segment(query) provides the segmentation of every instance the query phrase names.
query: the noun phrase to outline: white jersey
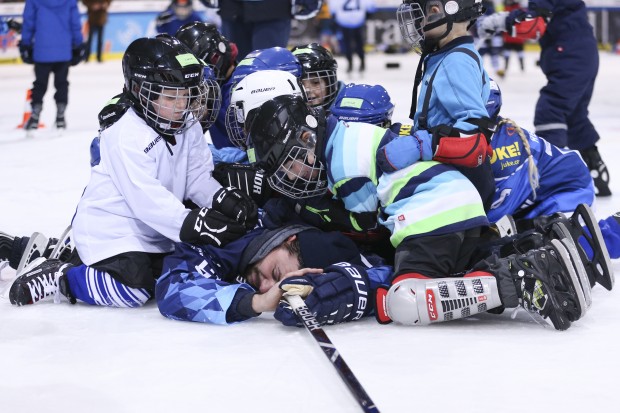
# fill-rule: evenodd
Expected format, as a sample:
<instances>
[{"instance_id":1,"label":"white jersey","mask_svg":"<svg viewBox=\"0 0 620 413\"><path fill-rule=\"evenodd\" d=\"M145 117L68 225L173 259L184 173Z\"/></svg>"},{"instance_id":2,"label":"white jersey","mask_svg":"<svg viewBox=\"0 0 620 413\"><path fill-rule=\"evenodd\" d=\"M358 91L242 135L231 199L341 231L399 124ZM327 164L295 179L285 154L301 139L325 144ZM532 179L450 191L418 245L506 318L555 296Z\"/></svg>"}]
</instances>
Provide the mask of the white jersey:
<instances>
[{"instance_id":1,"label":"white jersey","mask_svg":"<svg viewBox=\"0 0 620 413\"><path fill-rule=\"evenodd\" d=\"M179 234L183 221L190 211L184 207L182 200L189 199L201 207L210 207L214 193L222 186L211 176L213 168L212 156L198 122L183 134L176 136L176 145L170 145L130 108L116 123L102 132L100 144L101 162L92 168L90 180L80 200L72 223L73 235L79 256L85 264L90 265L123 252L136 251L152 253L172 252L174 242L180 242Z\"/></svg>"},{"instance_id":2,"label":"white jersey","mask_svg":"<svg viewBox=\"0 0 620 413\"><path fill-rule=\"evenodd\" d=\"M366 20L366 13L371 13L375 11L374 0L329 0L328 4L331 14L335 16L334 20L339 26L347 28L356 28L362 26Z\"/></svg>"}]
</instances>

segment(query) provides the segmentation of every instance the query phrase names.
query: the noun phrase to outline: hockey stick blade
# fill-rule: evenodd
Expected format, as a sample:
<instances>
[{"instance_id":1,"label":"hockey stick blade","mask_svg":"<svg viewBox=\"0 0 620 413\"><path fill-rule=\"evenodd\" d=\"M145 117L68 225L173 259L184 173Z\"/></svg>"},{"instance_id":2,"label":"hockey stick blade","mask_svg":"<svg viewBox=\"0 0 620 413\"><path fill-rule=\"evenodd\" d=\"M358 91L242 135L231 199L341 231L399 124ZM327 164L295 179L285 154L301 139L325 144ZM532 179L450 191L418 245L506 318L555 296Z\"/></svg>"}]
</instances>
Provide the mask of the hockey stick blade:
<instances>
[{"instance_id":1,"label":"hockey stick blade","mask_svg":"<svg viewBox=\"0 0 620 413\"><path fill-rule=\"evenodd\" d=\"M326 356L330 361L352 393L358 403L365 413L379 413L379 411L338 351L325 332L305 304L304 300L298 295L284 295L285 298L291 306L298 317L320 346Z\"/></svg>"}]
</instances>

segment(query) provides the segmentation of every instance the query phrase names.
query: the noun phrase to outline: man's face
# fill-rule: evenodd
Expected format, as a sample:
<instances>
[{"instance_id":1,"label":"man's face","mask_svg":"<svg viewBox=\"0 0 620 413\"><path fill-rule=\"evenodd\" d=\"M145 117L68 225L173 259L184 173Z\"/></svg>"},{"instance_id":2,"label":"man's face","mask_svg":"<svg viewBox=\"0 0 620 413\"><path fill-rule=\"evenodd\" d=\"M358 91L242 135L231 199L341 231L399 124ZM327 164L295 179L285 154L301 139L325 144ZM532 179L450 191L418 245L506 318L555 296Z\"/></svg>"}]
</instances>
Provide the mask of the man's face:
<instances>
[{"instance_id":1,"label":"man's face","mask_svg":"<svg viewBox=\"0 0 620 413\"><path fill-rule=\"evenodd\" d=\"M299 258L291 253L285 246L281 245L273 250L264 258L252 266L247 277L248 283L256 288L261 293L265 293L278 282L288 277L288 273L301 269ZM294 240L297 236L293 235L286 242Z\"/></svg>"}]
</instances>

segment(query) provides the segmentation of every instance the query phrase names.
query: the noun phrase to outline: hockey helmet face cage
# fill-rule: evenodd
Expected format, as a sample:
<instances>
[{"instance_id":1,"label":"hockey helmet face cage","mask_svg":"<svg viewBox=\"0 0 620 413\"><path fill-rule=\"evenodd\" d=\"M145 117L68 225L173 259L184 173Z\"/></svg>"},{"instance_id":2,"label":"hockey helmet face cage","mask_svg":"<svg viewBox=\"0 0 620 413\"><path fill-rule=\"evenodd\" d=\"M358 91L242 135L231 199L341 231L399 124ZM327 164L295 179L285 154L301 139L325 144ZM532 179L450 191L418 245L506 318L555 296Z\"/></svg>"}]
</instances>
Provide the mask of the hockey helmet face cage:
<instances>
[{"instance_id":1,"label":"hockey helmet face cage","mask_svg":"<svg viewBox=\"0 0 620 413\"><path fill-rule=\"evenodd\" d=\"M490 119L495 121L499 115L501 109L502 103L501 89L500 91L498 84L494 80L490 79L490 94L488 99L485 105Z\"/></svg>"},{"instance_id":2,"label":"hockey helmet face cage","mask_svg":"<svg viewBox=\"0 0 620 413\"><path fill-rule=\"evenodd\" d=\"M364 84L348 84L338 96L331 110L331 114L341 120L351 122L362 122L376 125L381 127L388 128L391 126L391 120L394 109L394 105L391 101L390 97L386 90L380 85L373 86Z\"/></svg>"},{"instance_id":3,"label":"hockey helmet face cage","mask_svg":"<svg viewBox=\"0 0 620 413\"><path fill-rule=\"evenodd\" d=\"M232 81L234 85L239 82L248 74L263 70L279 70L286 71L292 74L296 77L301 78L302 73L302 69L301 65L297 59L288 49L280 47L269 48L256 50L250 53L243 59L239 62L232 75Z\"/></svg>"},{"instance_id":4,"label":"hockey helmet face cage","mask_svg":"<svg viewBox=\"0 0 620 413\"><path fill-rule=\"evenodd\" d=\"M184 25L176 32L175 37L188 47L198 58L202 60L213 69L216 79L220 84L225 81L230 67L234 65L235 60L237 56L236 47L229 40L222 36L215 25L210 23L196 22L192 22Z\"/></svg>"},{"instance_id":5,"label":"hockey helmet face cage","mask_svg":"<svg viewBox=\"0 0 620 413\"><path fill-rule=\"evenodd\" d=\"M251 112L246 122L250 122L249 135L252 147L249 153L250 160L255 160L258 165L266 171L271 188L290 198L298 199L326 194L327 189L326 172L321 160L325 126L325 117L320 115L314 110L299 96L284 95L265 102L258 109Z\"/></svg>"},{"instance_id":6,"label":"hockey helmet face cage","mask_svg":"<svg viewBox=\"0 0 620 413\"><path fill-rule=\"evenodd\" d=\"M154 38L140 38L131 43L124 54L122 63L125 80L125 89L134 108L154 130L166 136L182 133L205 116L209 91L204 81L203 66L193 54L178 40L167 35L160 35Z\"/></svg>"},{"instance_id":7,"label":"hockey helmet face cage","mask_svg":"<svg viewBox=\"0 0 620 413\"><path fill-rule=\"evenodd\" d=\"M230 140L233 144L241 149L245 150L248 144L244 126L248 113L257 108L266 101L278 96L285 95L301 96L305 101L305 95L299 79L292 74L288 72L277 70L264 70L249 74L237 84L233 88L230 100L230 105L227 109L225 120L226 129Z\"/></svg>"},{"instance_id":8,"label":"hockey helmet face cage","mask_svg":"<svg viewBox=\"0 0 620 413\"><path fill-rule=\"evenodd\" d=\"M302 66L303 75L302 80L310 106L315 107L323 107L326 111L329 110L337 95L338 91L338 86L337 71L338 65L331 52L317 43L313 43L303 46L298 46L292 49L292 53L296 56Z\"/></svg>"},{"instance_id":9,"label":"hockey helmet face cage","mask_svg":"<svg viewBox=\"0 0 620 413\"><path fill-rule=\"evenodd\" d=\"M222 102L222 98L220 86L216 79L213 69L208 66L204 66L204 82L207 89L206 102L206 110L204 115L200 122L204 132L211 127L215 122L218 116Z\"/></svg>"},{"instance_id":10,"label":"hockey helmet face cage","mask_svg":"<svg viewBox=\"0 0 620 413\"><path fill-rule=\"evenodd\" d=\"M481 0L404 0L397 10L397 19L403 38L412 45L415 51L420 54L426 50L432 50L438 41L446 37L451 32L453 23L473 21L484 13L484 8ZM445 30L437 29L446 24Z\"/></svg>"}]
</instances>

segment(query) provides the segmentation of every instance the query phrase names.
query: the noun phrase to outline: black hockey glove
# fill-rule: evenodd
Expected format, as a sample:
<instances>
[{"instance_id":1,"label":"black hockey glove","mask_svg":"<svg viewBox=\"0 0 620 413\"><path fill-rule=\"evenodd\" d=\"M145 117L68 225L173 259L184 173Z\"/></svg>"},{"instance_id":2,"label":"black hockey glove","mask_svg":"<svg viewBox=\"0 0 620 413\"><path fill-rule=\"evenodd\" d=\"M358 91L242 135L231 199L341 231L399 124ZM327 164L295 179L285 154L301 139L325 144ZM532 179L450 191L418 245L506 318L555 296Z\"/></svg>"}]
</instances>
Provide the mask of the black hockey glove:
<instances>
[{"instance_id":1,"label":"black hockey glove","mask_svg":"<svg viewBox=\"0 0 620 413\"><path fill-rule=\"evenodd\" d=\"M74 66L85 60L86 56L87 48L87 44L85 43L80 44L82 45L75 46L73 47L72 52L72 57L70 62L71 66Z\"/></svg>"},{"instance_id":2,"label":"black hockey glove","mask_svg":"<svg viewBox=\"0 0 620 413\"><path fill-rule=\"evenodd\" d=\"M296 201L295 208L296 213L302 218L304 222L324 230L332 230L363 232L377 227L377 213L356 213L348 211L344 206L342 201L333 199L330 194L325 196L302 199Z\"/></svg>"},{"instance_id":3,"label":"black hockey glove","mask_svg":"<svg viewBox=\"0 0 620 413\"><path fill-rule=\"evenodd\" d=\"M205 208L192 210L183 222L180 233L180 238L182 242L210 244L217 247L221 247L241 237L246 233L246 229L244 225L228 217L213 209Z\"/></svg>"},{"instance_id":4,"label":"black hockey glove","mask_svg":"<svg viewBox=\"0 0 620 413\"><path fill-rule=\"evenodd\" d=\"M306 305L321 325L328 324L334 324L357 320L370 313L372 303L369 299L369 292L370 288L367 274L365 268L345 263L341 263L327 267L324 274L311 274L299 277L287 278L281 282L280 288L286 292L302 295L310 291L305 300ZM287 326L302 326L287 301L282 300L275 312L274 317Z\"/></svg>"},{"instance_id":5,"label":"black hockey glove","mask_svg":"<svg viewBox=\"0 0 620 413\"><path fill-rule=\"evenodd\" d=\"M267 181L264 171L257 167L252 165L231 163L226 163L222 162L217 164L213 172L213 176L222 186L232 186L237 188L248 195L262 208L271 196L272 191Z\"/></svg>"},{"instance_id":6,"label":"black hockey glove","mask_svg":"<svg viewBox=\"0 0 620 413\"><path fill-rule=\"evenodd\" d=\"M31 45L23 45L20 40L18 44L20 55L23 62L28 64L32 64L34 63L33 58L33 49Z\"/></svg>"},{"instance_id":7,"label":"black hockey glove","mask_svg":"<svg viewBox=\"0 0 620 413\"><path fill-rule=\"evenodd\" d=\"M258 208L255 202L247 195L240 190L234 187L223 187L215 193L212 204L212 208L239 223L244 224L247 229L253 229L256 225L258 221Z\"/></svg>"}]
</instances>

